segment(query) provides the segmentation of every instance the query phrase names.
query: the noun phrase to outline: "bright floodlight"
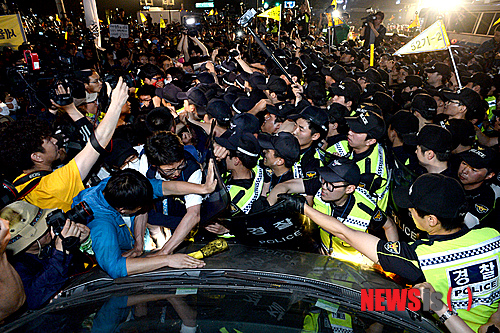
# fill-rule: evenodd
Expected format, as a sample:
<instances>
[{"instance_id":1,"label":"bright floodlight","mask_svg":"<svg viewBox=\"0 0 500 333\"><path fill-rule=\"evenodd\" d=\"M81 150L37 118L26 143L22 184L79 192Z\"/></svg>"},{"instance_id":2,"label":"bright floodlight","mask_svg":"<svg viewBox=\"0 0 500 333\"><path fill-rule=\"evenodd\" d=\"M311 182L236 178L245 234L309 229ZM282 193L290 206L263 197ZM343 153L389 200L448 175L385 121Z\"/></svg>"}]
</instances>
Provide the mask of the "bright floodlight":
<instances>
[{"instance_id":1,"label":"bright floodlight","mask_svg":"<svg viewBox=\"0 0 500 333\"><path fill-rule=\"evenodd\" d=\"M340 18L341 14L339 10L334 10L336 11L333 11L332 15L334 16L332 17Z\"/></svg>"},{"instance_id":2,"label":"bright floodlight","mask_svg":"<svg viewBox=\"0 0 500 333\"><path fill-rule=\"evenodd\" d=\"M191 25L195 24L195 18L187 18L185 21L185 22L187 25Z\"/></svg>"},{"instance_id":3,"label":"bright floodlight","mask_svg":"<svg viewBox=\"0 0 500 333\"><path fill-rule=\"evenodd\" d=\"M237 37L242 37L243 36L243 32L242 31L238 31L237 33Z\"/></svg>"}]
</instances>

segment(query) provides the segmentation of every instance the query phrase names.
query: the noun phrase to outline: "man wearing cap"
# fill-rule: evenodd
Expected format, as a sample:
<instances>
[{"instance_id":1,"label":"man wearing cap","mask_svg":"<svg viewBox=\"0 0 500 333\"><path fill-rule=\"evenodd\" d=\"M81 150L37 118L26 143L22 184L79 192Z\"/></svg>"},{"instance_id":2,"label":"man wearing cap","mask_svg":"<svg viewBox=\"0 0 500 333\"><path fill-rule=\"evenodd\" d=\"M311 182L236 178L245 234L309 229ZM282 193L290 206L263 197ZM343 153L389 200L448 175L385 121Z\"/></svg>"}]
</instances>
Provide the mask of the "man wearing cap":
<instances>
[{"instance_id":1,"label":"man wearing cap","mask_svg":"<svg viewBox=\"0 0 500 333\"><path fill-rule=\"evenodd\" d=\"M230 174L225 178L225 183L231 198L231 208L232 214L248 214L252 208L253 203L263 195L264 181L264 171L261 167L257 165L260 153L260 148L258 140L251 133L239 131L235 131L227 138L221 137L215 138L216 143L229 151L225 158L226 167ZM215 232L208 228L207 230Z\"/></svg>"},{"instance_id":2,"label":"man wearing cap","mask_svg":"<svg viewBox=\"0 0 500 333\"><path fill-rule=\"evenodd\" d=\"M187 112L191 112L198 119L202 119L206 112L206 108L208 101L205 95L198 86L190 88L187 92L179 92L176 97L180 100L184 100L184 110Z\"/></svg>"},{"instance_id":3,"label":"man wearing cap","mask_svg":"<svg viewBox=\"0 0 500 333\"><path fill-rule=\"evenodd\" d=\"M294 178L312 177L316 174L316 170L320 165L320 157L319 144L326 136L328 132L328 115L324 110L313 106L309 106L302 110L300 114L288 117L293 120L294 118L297 125L292 134L298 139L300 146L300 154L299 161L293 166Z\"/></svg>"},{"instance_id":4,"label":"man wearing cap","mask_svg":"<svg viewBox=\"0 0 500 333\"><path fill-rule=\"evenodd\" d=\"M413 113L418 119L419 123L419 130L427 124L432 124L435 117L437 113L437 103L435 99L429 95L423 93L419 93L414 96L411 102L410 109Z\"/></svg>"},{"instance_id":5,"label":"man wearing cap","mask_svg":"<svg viewBox=\"0 0 500 333\"><path fill-rule=\"evenodd\" d=\"M379 142L386 133L385 123L381 116L372 111L367 111L355 117L347 117L346 120L350 129L348 133L348 145L352 149L350 157L356 162L360 170L362 177L361 185L356 189L359 191L369 191L372 198L381 209L385 211L388 202L389 178L385 151L383 147ZM367 188L373 183L374 177L381 177L381 182L379 188Z\"/></svg>"},{"instance_id":6,"label":"man wearing cap","mask_svg":"<svg viewBox=\"0 0 500 333\"><path fill-rule=\"evenodd\" d=\"M256 115L260 112L264 110L269 103L273 105L287 101L287 95L288 87L285 81L279 77L275 76L271 76L268 81L265 87L264 92L268 99L263 99L258 102L248 113Z\"/></svg>"},{"instance_id":7,"label":"man wearing cap","mask_svg":"<svg viewBox=\"0 0 500 333\"><path fill-rule=\"evenodd\" d=\"M362 91L360 85L353 81L342 81L338 86L332 85L330 88L330 93L334 97L329 101L341 104L347 107L351 111L356 110Z\"/></svg>"},{"instance_id":8,"label":"man wearing cap","mask_svg":"<svg viewBox=\"0 0 500 333\"><path fill-rule=\"evenodd\" d=\"M462 161L458 170L458 179L464 188L469 207L465 220L466 225L471 228L478 224L494 228L499 230L499 225L498 216L495 207L495 193L490 186L490 182L495 175L498 161L498 157L496 153L493 149L488 147L478 146L460 154Z\"/></svg>"},{"instance_id":9,"label":"man wearing cap","mask_svg":"<svg viewBox=\"0 0 500 333\"><path fill-rule=\"evenodd\" d=\"M431 89L438 90L446 87L446 83L450 80L451 76L451 70L449 66L442 62L438 62L432 66L425 69L425 71L427 74L427 81L426 90Z\"/></svg>"},{"instance_id":10,"label":"man wearing cap","mask_svg":"<svg viewBox=\"0 0 500 333\"><path fill-rule=\"evenodd\" d=\"M0 217L8 221L7 225L12 237L7 246L7 251L13 256L11 261L23 283L28 309L37 309L43 305L62 288L72 274L76 273L73 266L77 263L73 251L77 251L81 243L88 239L90 231L87 226L67 220L60 233L56 235L54 229L47 225L46 219L48 214L54 210L41 209L24 201L15 201L1 210ZM69 239L74 236L74 246L70 249L63 239Z\"/></svg>"},{"instance_id":11,"label":"man wearing cap","mask_svg":"<svg viewBox=\"0 0 500 333\"><path fill-rule=\"evenodd\" d=\"M392 144L391 148L395 161L395 167L400 168L405 167L412 171L416 170L418 166L418 160L414 152L404 145L403 137L406 135L416 134L419 129L419 123L417 117L409 111L404 110L400 110L389 119L387 132L389 140Z\"/></svg>"},{"instance_id":12,"label":"man wearing cap","mask_svg":"<svg viewBox=\"0 0 500 333\"><path fill-rule=\"evenodd\" d=\"M444 112L450 119L465 119L470 121L474 124L482 122L487 108L487 104L477 92L469 88L464 88L455 93L451 92L443 91L444 97L448 99L445 106Z\"/></svg>"},{"instance_id":13,"label":"man wearing cap","mask_svg":"<svg viewBox=\"0 0 500 333\"><path fill-rule=\"evenodd\" d=\"M261 125L261 129L262 133L275 134L280 131L282 125L287 119L287 118L295 109L291 104L287 103L279 103L275 105L266 105L267 114L265 115L263 124Z\"/></svg>"},{"instance_id":14,"label":"man wearing cap","mask_svg":"<svg viewBox=\"0 0 500 333\"><path fill-rule=\"evenodd\" d=\"M435 124L431 124L423 127L418 133L418 134L406 137L406 143L416 146L416 154L420 165L426 169L428 173L438 173L455 178L457 177L449 167L448 162L450 158L452 147L452 138L451 133L447 129Z\"/></svg>"},{"instance_id":15,"label":"man wearing cap","mask_svg":"<svg viewBox=\"0 0 500 333\"><path fill-rule=\"evenodd\" d=\"M349 129L346 122L345 117L349 115L349 111L344 105L337 103L333 103L327 107L327 111L329 119L329 129L326 140L326 151L329 153L340 156L346 156L349 152L349 148L347 138L347 133Z\"/></svg>"},{"instance_id":16,"label":"man wearing cap","mask_svg":"<svg viewBox=\"0 0 500 333\"><path fill-rule=\"evenodd\" d=\"M318 169L319 177L308 179L296 179L277 185L268 198L270 205L274 204L281 193L303 193L314 196L313 207L324 214L334 217L352 229L366 232L369 226L373 231L383 227L388 240L398 241L398 233L395 225L391 220L387 220L376 204L366 192L355 191L360 181L360 169L354 161L342 157L334 160L326 166ZM322 253L336 258L361 262L366 262L364 257L355 249L325 229L321 228L320 233L322 249Z\"/></svg>"},{"instance_id":17,"label":"man wearing cap","mask_svg":"<svg viewBox=\"0 0 500 333\"><path fill-rule=\"evenodd\" d=\"M292 170L293 165L299 160L300 150L300 146L296 137L287 132L281 132L276 135L272 136L266 133L259 134L258 140L264 154L263 165L267 167L264 179L267 188L264 192L266 194L272 190L276 185L294 178Z\"/></svg>"},{"instance_id":18,"label":"man wearing cap","mask_svg":"<svg viewBox=\"0 0 500 333\"><path fill-rule=\"evenodd\" d=\"M321 227L348 243L373 261L380 264L384 270L398 274L413 284L428 281L441 295L448 295L451 287L451 306L470 327L476 331L483 325L482 329L486 329L490 324L495 323L495 317L491 317L497 309L500 296L500 278L499 274L500 248L500 232L490 228L474 229L470 230L464 226L464 218L466 210L466 197L461 185L457 180L438 174L424 174L418 178L409 189L401 187L394 196L397 206L409 209L417 227L429 234L429 240L420 240L414 243L395 242L381 240L375 236L349 228L337 219L322 213L305 204L303 198L283 195L288 209L301 211ZM467 287L472 293L471 309L467 312L468 298ZM444 322L451 314L439 318Z\"/></svg>"}]
</instances>

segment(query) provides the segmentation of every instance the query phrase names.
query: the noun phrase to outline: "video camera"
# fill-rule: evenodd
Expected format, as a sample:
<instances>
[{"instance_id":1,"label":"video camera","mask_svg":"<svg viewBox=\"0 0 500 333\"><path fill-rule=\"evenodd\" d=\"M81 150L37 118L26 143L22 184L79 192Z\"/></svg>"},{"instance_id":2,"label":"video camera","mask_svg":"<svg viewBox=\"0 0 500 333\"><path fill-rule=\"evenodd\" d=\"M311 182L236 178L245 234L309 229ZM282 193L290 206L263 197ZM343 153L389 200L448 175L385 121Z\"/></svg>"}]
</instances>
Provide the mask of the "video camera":
<instances>
[{"instance_id":1,"label":"video camera","mask_svg":"<svg viewBox=\"0 0 500 333\"><path fill-rule=\"evenodd\" d=\"M192 16L184 16L183 19L183 25L185 29L185 33L189 36L194 37L198 36L198 34L201 30L202 29L202 25L200 21L200 17L190 15Z\"/></svg>"},{"instance_id":2,"label":"video camera","mask_svg":"<svg viewBox=\"0 0 500 333\"><path fill-rule=\"evenodd\" d=\"M51 212L47 215L46 221L48 226L52 227L53 231L56 236L60 234L63 229L67 219L74 222L86 225L87 223L87 218L93 216L93 212L92 210L85 201L83 201L77 205L73 208L65 213L60 209L55 210Z\"/></svg>"},{"instance_id":3,"label":"video camera","mask_svg":"<svg viewBox=\"0 0 500 333\"><path fill-rule=\"evenodd\" d=\"M376 19L376 13L377 13L374 9L370 7L371 8L367 8L366 11L368 14L368 15L360 19L363 21L363 25L366 26L368 26L368 23L373 23Z\"/></svg>"}]
</instances>

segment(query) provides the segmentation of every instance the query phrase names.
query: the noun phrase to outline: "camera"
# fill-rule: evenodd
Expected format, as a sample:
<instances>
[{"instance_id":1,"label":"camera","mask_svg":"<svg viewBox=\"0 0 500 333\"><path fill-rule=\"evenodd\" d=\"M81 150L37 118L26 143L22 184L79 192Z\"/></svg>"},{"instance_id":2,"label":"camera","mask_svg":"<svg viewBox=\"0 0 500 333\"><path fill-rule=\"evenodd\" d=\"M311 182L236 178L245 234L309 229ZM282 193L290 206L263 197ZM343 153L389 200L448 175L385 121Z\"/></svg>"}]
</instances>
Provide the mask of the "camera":
<instances>
[{"instance_id":1,"label":"camera","mask_svg":"<svg viewBox=\"0 0 500 333\"><path fill-rule=\"evenodd\" d=\"M189 36L194 37L196 37L201 30L202 26L198 17L194 16L184 16L183 19L183 23L185 30L184 32Z\"/></svg>"},{"instance_id":2,"label":"camera","mask_svg":"<svg viewBox=\"0 0 500 333\"><path fill-rule=\"evenodd\" d=\"M86 225L87 223L87 218L93 216L93 211L84 200L72 209L65 213L60 209L55 210L48 214L46 218L46 222L49 227L52 227L53 231L56 236L60 234L63 229L67 219L68 219L74 222Z\"/></svg>"},{"instance_id":3,"label":"camera","mask_svg":"<svg viewBox=\"0 0 500 333\"><path fill-rule=\"evenodd\" d=\"M376 19L376 12L373 8L369 8L365 11L369 14L368 15L360 19L363 21L363 25L367 26L368 24L368 23L372 22L373 23Z\"/></svg>"},{"instance_id":4,"label":"camera","mask_svg":"<svg viewBox=\"0 0 500 333\"><path fill-rule=\"evenodd\" d=\"M252 8L253 9L248 10L238 21L238 24L244 27L245 27L252 21L253 17L257 14L256 10Z\"/></svg>"}]
</instances>

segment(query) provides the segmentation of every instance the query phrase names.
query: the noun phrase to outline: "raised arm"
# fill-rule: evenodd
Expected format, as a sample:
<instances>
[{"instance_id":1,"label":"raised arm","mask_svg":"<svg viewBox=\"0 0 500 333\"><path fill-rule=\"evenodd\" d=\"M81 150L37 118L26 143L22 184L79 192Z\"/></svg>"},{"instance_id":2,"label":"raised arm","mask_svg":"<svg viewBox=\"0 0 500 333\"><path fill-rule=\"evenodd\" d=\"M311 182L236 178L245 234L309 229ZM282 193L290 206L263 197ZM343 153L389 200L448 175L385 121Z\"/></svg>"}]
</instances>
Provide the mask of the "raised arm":
<instances>
[{"instance_id":1,"label":"raised arm","mask_svg":"<svg viewBox=\"0 0 500 333\"><path fill-rule=\"evenodd\" d=\"M217 179L215 178L214 163L213 159L210 159L207 170L207 175L206 179L205 184L197 184L189 182L179 181L164 181L162 185L163 196L175 195L179 195L196 194L202 195L212 193L215 189L217 183Z\"/></svg>"},{"instance_id":2,"label":"raised arm","mask_svg":"<svg viewBox=\"0 0 500 333\"><path fill-rule=\"evenodd\" d=\"M120 78L116 87L112 92L110 105L104 118L95 131L95 138L101 147L105 147L109 144L117 124L121 112L122 106L126 103L128 96L128 90L127 86L121 77ZM75 156L75 161L79 170L81 179L84 180L99 157L99 153L92 146L90 142L88 142L82 151Z\"/></svg>"}]
</instances>

